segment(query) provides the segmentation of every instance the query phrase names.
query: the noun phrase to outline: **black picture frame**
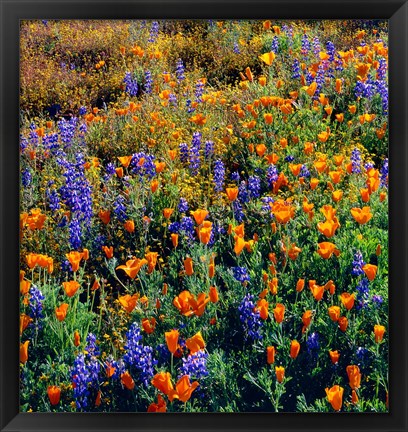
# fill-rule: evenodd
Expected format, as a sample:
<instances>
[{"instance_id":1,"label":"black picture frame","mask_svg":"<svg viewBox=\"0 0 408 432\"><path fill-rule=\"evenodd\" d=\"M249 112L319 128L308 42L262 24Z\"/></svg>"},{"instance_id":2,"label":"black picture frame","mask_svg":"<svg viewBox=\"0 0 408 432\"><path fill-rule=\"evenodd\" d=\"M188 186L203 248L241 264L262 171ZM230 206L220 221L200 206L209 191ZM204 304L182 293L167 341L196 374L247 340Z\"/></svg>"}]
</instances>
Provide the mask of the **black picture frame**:
<instances>
[{"instance_id":1,"label":"black picture frame","mask_svg":"<svg viewBox=\"0 0 408 432\"><path fill-rule=\"evenodd\" d=\"M93 0L74 1L60 0L0 0L1 55L0 182L0 321L1 336L0 379L0 430L5 432L20 431L126 431L192 430L285 431L407 431L408 384L407 301L407 229L408 141L407 137L408 31L408 2L399 0L345 0L341 1L305 0L168 0L133 1ZM389 154L390 171L389 182L390 303L390 319L389 330L390 352L389 374L390 378L390 412L385 414L217 414L147 414L143 413L89 414L19 413L18 387L19 371L18 321L19 223L19 93L19 21L23 19L96 19L165 18L262 19L273 18L292 19L389 19L389 75L390 87L389 128L390 133Z\"/></svg>"}]
</instances>

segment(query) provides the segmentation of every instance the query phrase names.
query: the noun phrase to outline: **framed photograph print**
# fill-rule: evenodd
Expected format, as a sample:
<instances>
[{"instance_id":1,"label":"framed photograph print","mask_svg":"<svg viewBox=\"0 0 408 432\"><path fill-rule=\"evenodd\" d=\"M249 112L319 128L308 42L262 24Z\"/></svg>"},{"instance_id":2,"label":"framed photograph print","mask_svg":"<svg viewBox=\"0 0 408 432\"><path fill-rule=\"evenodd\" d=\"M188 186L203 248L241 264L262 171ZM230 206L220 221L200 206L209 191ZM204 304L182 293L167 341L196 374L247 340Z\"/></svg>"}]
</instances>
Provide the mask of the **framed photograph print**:
<instances>
[{"instance_id":1,"label":"framed photograph print","mask_svg":"<svg viewBox=\"0 0 408 432\"><path fill-rule=\"evenodd\" d=\"M407 39L408 7L406 1L118 1L1 1L1 169L0 278L1 336L0 431L152 431L157 430L320 431L407 431L407 150Z\"/></svg>"}]
</instances>

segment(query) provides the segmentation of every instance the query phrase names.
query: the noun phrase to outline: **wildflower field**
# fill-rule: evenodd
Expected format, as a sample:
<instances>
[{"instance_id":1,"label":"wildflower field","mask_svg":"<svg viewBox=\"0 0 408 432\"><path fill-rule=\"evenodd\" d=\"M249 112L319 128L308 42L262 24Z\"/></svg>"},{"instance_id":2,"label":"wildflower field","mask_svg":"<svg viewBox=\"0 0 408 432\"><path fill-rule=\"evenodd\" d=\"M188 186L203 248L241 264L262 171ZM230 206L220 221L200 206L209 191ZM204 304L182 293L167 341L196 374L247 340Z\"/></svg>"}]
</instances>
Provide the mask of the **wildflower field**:
<instances>
[{"instance_id":1,"label":"wildflower field","mask_svg":"<svg viewBox=\"0 0 408 432\"><path fill-rule=\"evenodd\" d=\"M20 125L20 396L21 412L388 412L388 28L383 21L270 21L22 21L20 37Z\"/></svg>"}]
</instances>

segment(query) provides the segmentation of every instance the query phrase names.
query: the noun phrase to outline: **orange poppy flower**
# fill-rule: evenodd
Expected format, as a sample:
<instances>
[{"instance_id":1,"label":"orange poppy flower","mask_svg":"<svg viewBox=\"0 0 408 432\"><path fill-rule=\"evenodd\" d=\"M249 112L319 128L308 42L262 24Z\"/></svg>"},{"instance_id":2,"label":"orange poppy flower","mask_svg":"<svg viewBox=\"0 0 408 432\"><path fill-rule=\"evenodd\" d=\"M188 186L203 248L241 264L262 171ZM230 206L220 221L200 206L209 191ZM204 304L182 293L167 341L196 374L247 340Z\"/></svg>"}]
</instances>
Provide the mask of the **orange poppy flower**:
<instances>
[{"instance_id":1,"label":"orange poppy flower","mask_svg":"<svg viewBox=\"0 0 408 432\"><path fill-rule=\"evenodd\" d=\"M186 345L189 350L190 350L190 354L193 354L205 348L205 342L200 331L192 337L186 340Z\"/></svg>"},{"instance_id":2,"label":"orange poppy flower","mask_svg":"<svg viewBox=\"0 0 408 432\"><path fill-rule=\"evenodd\" d=\"M118 159L125 168L127 168L129 166L132 159L132 156L125 156L121 157L118 157Z\"/></svg>"},{"instance_id":3,"label":"orange poppy flower","mask_svg":"<svg viewBox=\"0 0 408 432\"><path fill-rule=\"evenodd\" d=\"M300 345L298 341L294 340L291 341L290 350L290 356L293 360L294 359L298 356L300 349Z\"/></svg>"},{"instance_id":4,"label":"orange poppy flower","mask_svg":"<svg viewBox=\"0 0 408 432\"><path fill-rule=\"evenodd\" d=\"M105 252L106 258L110 259L113 258L113 246L102 246L102 250Z\"/></svg>"},{"instance_id":5,"label":"orange poppy flower","mask_svg":"<svg viewBox=\"0 0 408 432\"><path fill-rule=\"evenodd\" d=\"M73 297L78 290L80 286L80 284L76 281L71 281L67 282L63 282L62 284L65 292L68 297Z\"/></svg>"},{"instance_id":6,"label":"orange poppy flower","mask_svg":"<svg viewBox=\"0 0 408 432\"><path fill-rule=\"evenodd\" d=\"M53 385L52 386L48 386L47 390L47 394L50 402L53 406L57 405L60 401L61 391L60 387Z\"/></svg>"},{"instance_id":7,"label":"orange poppy flower","mask_svg":"<svg viewBox=\"0 0 408 432\"><path fill-rule=\"evenodd\" d=\"M171 376L169 372L160 372L154 376L151 382L153 386L157 388L158 390L167 395L174 389L173 385L171 381Z\"/></svg>"},{"instance_id":8,"label":"orange poppy flower","mask_svg":"<svg viewBox=\"0 0 408 432\"><path fill-rule=\"evenodd\" d=\"M178 342L179 334L178 330L172 329L174 330L168 331L170 332L165 332L165 337L167 346L170 352L174 355L178 348Z\"/></svg>"},{"instance_id":9,"label":"orange poppy flower","mask_svg":"<svg viewBox=\"0 0 408 432\"><path fill-rule=\"evenodd\" d=\"M64 303L57 307L55 309L56 318L61 322L65 320L67 313L68 307L70 306L66 303Z\"/></svg>"},{"instance_id":10,"label":"orange poppy flower","mask_svg":"<svg viewBox=\"0 0 408 432\"><path fill-rule=\"evenodd\" d=\"M318 134L318 138L320 142L326 142L328 139L330 135L330 131L324 131Z\"/></svg>"},{"instance_id":11,"label":"orange poppy flower","mask_svg":"<svg viewBox=\"0 0 408 432\"><path fill-rule=\"evenodd\" d=\"M373 216L371 212L370 211L370 207L366 207L361 208L363 209L357 208L353 208L351 209L351 213L354 219L360 224L364 224L368 222L372 217Z\"/></svg>"},{"instance_id":12,"label":"orange poppy flower","mask_svg":"<svg viewBox=\"0 0 408 432\"><path fill-rule=\"evenodd\" d=\"M135 258L130 260L126 261L126 265L123 265L116 267L116 270L122 269L132 280L136 277L140 270L143 265L148 264L147 260L143 258L144 259L142 259Z\"/></svg>"},{"instance_id":13,"label":"orange poppy flower","mask_svg":"<svg viewBox=\"0 0 408 432\"><path fill-rule=\"evenodd\" d=\"M340 252L333 243L327 242L322 242L318 244L318 248L317 252L322 258L326 259L330 259L333 254L338 257L340 254Z\"/></svg>"},{"instance_id":14,"label":"orange poppy flower","mask_svg":"<svg viewBox=\"0 0 408 432\"><path fill-rule=\"evenodd\" d=\"M283 321L285 312L285 307L283 304L279 303L278 303L274 309L273 311L275 319L277 323L281 323Z\"/></svg>"},{"instance_id":15,"label":"orange poppy flower","mask_svg":"<svg viewBox=\"0 0 408 432\"><path fill-rule=\"evenodd\" d=\"M335 411L340 411L342 406L342 401L344 389L338 385L334 385L333 387L325 389L327 397L328 400L331 405Z\"/></svg>"},{"instance_id":16,"label":"orange poppy flower","mask_svg":"<svg viewBox=\"0 0 408 432\"><path fill-rule=\"evenodd\" d=\"M267 148L264 143L257 145L256 148L256 152L258 156L262 157L265 153L267 149Z\"/></svg>"},{"instance_id":17,"label":"orange poppy flower","mask_svg":"<svg viewBox=\"0 0 408 432\"><path fill-rule=\"evenodd\" d=\"M294 207L289 204L285 204L283 201L279 200L273 203L271 207L271 211L272 213L275 217L277 222L283 224L285 224L294 217L295 213L295 211Z\"/></svg>"},{"instance_id":18,"label":"orange poppy flower","mask_svg":"<svg viewBox=\"0 0 408 432\"><path fill-rule=\"evenodd\" d=\"M360 387L361 379L361 375L359 367L355 365L350 365L346 367L346 371L349 379L349 384L352 390L356 390Z\"/></svg>"},{"instance_id":19,"label":"orange poppy flower","mask_svg":"<svg viewBox=\"0 0 408 432\"><path fill-rule=\"evenodd\" d=\"M370 281L373 281L376 275L377 271L377 266L375 265L369 264L365 264L362 268L367 277Z\"/></svg>"},{"instance_id":20,"label":"orange poppy flower","mask_svg":"<svg viewBox=\"0 0 408 432\"><path fill-rule=\"evenodd\" d=\"M259 311L261 319L266 320L268 317L268 309L269 303L263 298L262 298L257 302L257 306L254 310Z\"/></svg>"},{"instance_id":21,"label":"orange poppy flower","mask_svg":"<svg viewBox=\"0 0 408 432\"><path fill-rule=\"evenodd\" d=\"M149 252L145 254L145 259L147 260L148 268L147 272L148 274L152 273L157 263L158 252Z\"/></svg>"},{"instance_id":22,"label":"orange poppy flower","mask_svg":"<svg viewBox=\"0 0 408 432\"><path fill-rule=\"evenodd\" d=\"M197 225L201 225L206 217L208 216L208 210L198 209L196 210L191 212L197 224Z\"/></svg>"},{"instance_id":23,"label":"orange poppy flower","mask_svg":"<svg viewBox=\"0 0 408 432\"><path fill-rule=\"evenodd\" d=\"M170 219L171 216L174 211L174 209L170 208L166 208L164 209L163 210L163 215L166 219Z\"/></svg>"},{"instance_id":24,"label":"orange poppy flower","mask_svg":"<svg viewBox=\"0 0 408 432\"><path fill-rule=\"evenodd\" d=\"M229 201L232 202L236 200L238 195L238 191L239 191L237 187L233 187L235 188L226 188L226 193Z\"/></svg>"},{"instance_id":25,"label":"orange poppy flower","mask_svg":"<svg viewBox=\"0 0 408 432\"><path fill-rule=\"evenodd\" d=\"M348 325L348 321L347 317L343 316L338 319L338 321L339 327L342 332L345 332L347 329Z\"/></svg>"},{"instance_id":26,"label":"orange poppy flower","mask_svg":"<svg viewBox=\"0 0 408 432\"><path fill-rule=\"evenodd\" d=\"M375 326L374 324L374 328L375 342L377 343L382 342L385 331L385 327L381 325L376 324Z\"/></svg>"},{"instance_id":27,"label":"orange poppy flower","mask_svg":"<svg viewBox=\"0 0 408 432\"><path fill-rule=\"evenodd\" d=\"M29 342L28 340L23 343L20 343L20 353L19 357L20 359L20 363L24 364L27 362L28 358L28 348Z\"/></svg>"},{"instance_id":28,"label":"orange poppy flower","mask_svg":"<svg viewBox=\"0 0 408 432\"><path fill-rule=\"evenodd\" d=\"M339 320L340 316L340 307L338 306L332 306L328 308L328 312L329 316L332 321L336 322Z\"/></svg>"},{"instance_id":29,"label":"orange poppy flower","mask_svg":"<svg viewBox=\"0 0 408 432\"><path fill-rule=\"evenodd\" d=\"M24 279L20 283L20 292L23 296L24 295L28 294L31 284L30 282Z\"/></svg>"},{"instance_id":30,"label":"orange poppy flower","mask_svg":"<svg viewBox=\"0 0 408 432\"><path fill-rule=\"evenodd\" d=\"M137 302L139 298L139 294L133 294L132 296L128 294L127 294L123 296L119 296L118 299L121 305L129 314L133 311L136 306Z\"/></svg>"},{"instance_id":31,"label":"orange poppy flower","mask_svg":"<svg viewBox=\"0 0 408 432\"><path fill-rule=\"evenodd\" d=\"M176 388L175 391L169 393L168 396L170 401L173 401L174 399L178 399L182 402L187 402L190 398L193 392L199 385L198 380L190 384L189 375L185 375L180 378L176 384Z\"/></svg>"},{"instance_id":32,"label":"orange poppy flower","mask_svg":"<svg viewBox=\"0 0 408 432\"><path fill-rule=\"evenodd\" d=\"M319 182L320 181L316 178L311 178L310 182L310 186L312 190L315 190Z\"/></svg>"},{"instance_id":33,"label":"orange poppy flower","mask_svg":"<svg viewBox=\"0 0 408 432\"><path fill-rule=\"evenodd\" d=\"M187 257L184 261L184 265L185 271L187 275L187 276L191 276L194 272L193 267L193 261L191 257Z\"/></svg>"},{"instance_id":34,"label":"orange poppy flower","mask_svg":"<svg viewBox=\"0 0 408 432\"><path fill-rule=\"evenodd\" d=\"M324 286L320 286L316 284L312 284L314 285L310 286L310 289L316 301L320 301L322 299L324 292Z\"/></svg>"},{"instance_id":35,"label":"orange poppy flower","mask_svg":"<svg viewBox=\"0 0 408 432\"><path fill-rule=\"evenodd\" d=\"M133 220L128 220L124 223L124 227L127 232L132 233L135 231L135 224Z\"/></svg>"},{"instance_id":36,"label":"orange poppy flower","mask_svg":"<svg viewBox=\"0 0 408 432\"><path fill-rule=\"evenodd\" d=\"M144 318L142 321L142 325L143 329L147 334L151 334L154 332L156 325L156 319L153 317L149 319L148 318Z\"/></svg>"},{"instance_id":37,"label":"orange poppy flower","mask_svg":"<svg viewBox=\"0 0 408 432\"><path fill-rule=\"evenodd\" d=\"M340 356L339 352L337 350L333 351L330 350L329 353L330 358L332 363L334 364L338 363Z\"/></svg>"},{"instance_id":38,"label":"orange poppy flower","mask_svg":"<svg viewBox=\"0 0 408 432\"><path fill-rule=\"evenodd\" d=\"M204 313L205 307L210 300L209 295L208 297L206 293L199 293L196 300L194 297L193 297L189 299L190 306L191 304L192 306L193 312L196 316L200 316Z\"/></svg>"},{"instance_id":39,"label":"orange poppy flower","mask_svg":"<svg viewBox=\"0 0 408 432\"><path fill-rule=\"evenodd\" d=\"M354 305L354 303L355 297L354 299L354 294L350 294L345 292L340 295L340 299L344 307L348 310L352 309Z\"/></svg>"},{"instance_id":40,"label":"orange poppy flower","mask_svg":"<svg viewBox=\"0 0 408 432\"><path fill-rule=\"evenodd\" d=\"M238 236L235 236L234 239L235 242L234 251L237 254L235 255L240 255L240 254L244 248L246 243L244 239Z\"/></svg>"},{"instance_id":41,"label":"orange poppy flower","mask_svg":"<svg viewBox=\"0 0 408 432\"><path fill-rule=\"evenodd\" d=\"M133 390L135 386L135 383L132 377L128 371L127 371L121 374L121 381L124 386L129 390Z\"/></svg>"},{"instance_id":42,"label":"orange poppy flower","mask_svg":"<svg viewBox=\"0 0 408 432\"><path fill-rule=\"evenodd\" d=\"M330 290L329 291L332 296L335 292L335 287L336 289L335 285L332 280L330 280L324 285L324 289L326 290Z\"/></svg>"},{"instance_id":43,"label":"orange poppy flower","mask_svg":"<svg viewBox=\"0 0 408 432\"><path fill-rule=\"evenodd\" d=\"M79 252L75 251L71 251L68 255L67 253L66 256L71 265L72 271L74 272L78 271L80 262L83 256L83 254Z\"/></svg>"},{"instance_id":44,"label":"orange poppy flower","mask_svg":"<svg viewBox=\"0 0 408 432\"><path fill-rule=\"evenodd\" d=\"M219 299L219 297L217 289L215 286L211 286L209 292L209 297L211 302L213 303L217 303Z\"/></svg>"},{"instance_id":45,"label":"orange poppy flower","mask_svg":"<svg viewBox=\"0 0 408 432\"><path fill-rule=\"evenodd\" d=\"M267 52L258 57L261 59L259 60L261 60L269 66L271 66L276 56L274 52L272 50L271 52Z\"/></svg>"},{"instance_id":46,"label":"orange poppy flower","mask_svg":"<svg viewBox=\"0 0 408 432\"><path fill-rule=\"evenodd\" d=\"M157 403L151 403L148 408L147 412L166 412L167 410L167 406L165 401L160 394L158 396Z\"/></svg>"},{"instance_id":47,"label":"orange poppy flower","mask_svg":"<svg viewBox=\"0 0 408 432\"><path fill-rule=\"evenodd\" d=\"M188 291L186 290L181 292L178 296L174 298L173 303L173 304L180 312L182 314L186 316L189 316L193 314L192 307L189 301L189 300L193 298L192 294Z\"/></svg>"},{"instance_id":48,"label":"orange poppy flower","mask_svg":"<svg viewBox=\"0 0 408 432\"><path fill-rule=\"evenodd\" d=\"M275 368L275 372L277 380L280 383L282 383L284 379L285 373L285 368L281 366L276 366Z\"/></svg>"},{"instance_id":49,"label":"orange poppy flower","mask_svg":"<svg viewBox=\"0 0 408 432\"><path fill-rule=\"evenodd\" d=\"M211 237L212 229L212 223L208 221L204 221L202 225L198 230L198 235L200 242L206 245L209 243Z\"/></svg>"},{"instance_id":50,"label":"orange poppy flower","mask_svg":"<svg viewBox=\"0 0 408 432\"><path fill-rule=\"evenodd\" d=\"M340 225L336 216L332 219L328 219L324 222L319 222L317 225L318 230L324 235L329 238L333 237L334 236L336 231L340 226Z\"/></svg>"}]
</instances>

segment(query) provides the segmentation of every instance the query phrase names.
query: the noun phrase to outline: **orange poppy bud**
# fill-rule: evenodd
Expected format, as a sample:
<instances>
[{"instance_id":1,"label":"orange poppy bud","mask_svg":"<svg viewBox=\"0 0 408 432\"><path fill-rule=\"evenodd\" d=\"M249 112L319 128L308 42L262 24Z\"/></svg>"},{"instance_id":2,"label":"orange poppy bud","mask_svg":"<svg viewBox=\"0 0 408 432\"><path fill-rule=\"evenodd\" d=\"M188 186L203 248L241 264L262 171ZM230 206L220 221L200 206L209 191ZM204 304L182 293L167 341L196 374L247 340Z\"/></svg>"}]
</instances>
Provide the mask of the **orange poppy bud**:
<instances>
[{"instance_id":1,"label":"orange poppy bud","mask_svg":"<svg viewBox=\"0 0 408 432\"><path fill-rule=\"evenodd\" d=\"M355 390L352 390L352 402L354 405L358 403L359 399L357 394Z\"/></svg>"},{"instance_id":2,"label":"orange poppy bud","mask_svg":"<svg viewBox=\"0 0 408 432\"><path fill-rule=\"evenodd\" d=\"M377 343L381 342L383 340L383 336L385 332L385 327L377 324L378 325L374 325L374 329L375 341Z\"/></svg>"},{"instance_id":3,"label":"orange poppy bud","mask_svg":"<svg viewBox=\"0 0 408 432\"><path fill-rule=\"evenodd\" d=\"M47 394L50 402L53 406L58 404L60 401L61 390L60 387L53 385L52 386L48 386L47 390Z\"/></svg>"},{"instance_id":4,"label":"orange poppy bud","mask_svg":"<svg viewBox=\"0 0 408 432\"><path fill-rule=\"evenodd\" d=\"M29 342L28 340L23 343L20 343L20 353L19 357L20 359L20 363L24 364L27 362L28 358L28 348Z\"/></svg>"},{"instance_id":5,"label":"orange poppy bud","mask_svg":"<svg viewBox=\"0 0 408 432\"><path fill-rule=\"evenodd\" d=\"M339 327L342 332L345 332L347 330L348 324L348 319L344 316L343 316L338 319L338 321Z\"/></svg>"},{"instance_id":6,"label":"orange poppy bud","mask_svg":"<svg viewBox=\"0 0 408 432\"><path fill-rule=\"evenodd\" d=\"M379 243L376 248L376 255L379 256L381 255L381 246Z\"/></svg>"},{"instance_id":7,"label":"orange poppy bud","mask_svg":"<svg viewBox=\"0 0 408 432\"><path fill-rule=\"evenodd\" d=\"M61 322L65 320L67 313L68 307L70 306L66 303L64 303L57 307L55 308L55 312L57 320Z\"/></svg>"},{"instance_id":8,"label":"orange poppy bud","mask_svg":"<svg viewBox=\"0 0 408 432\"><path fill-rule=\"evenodd\" d=\"M219 297L217 289L215 286L211 286L209 292L209 297L211 302L213 303L217 303L219 299Z\"/></svg>"},{"instance_id":9,"label":"orange poppy bud","mask_svg":"<svg viewBox=\"0 0 408 432\"><path fill-rule=\"evenodd\" d=\"M268 346L267 349L267 363L269 364L273 364L275 360L275 354L276 352L275 347L271 346Z\"/></svg>"},{"instance_id":10,"label":"orange poppy bud","mask_svg":"<svg viewBox=\"0 0 408 432\"><path fill-rule=\"evenodd\" d=\"M335 202L336 202L340 201L343 195L343 191L339 190L337 190L332 192L332 197Z\"/></svg>"},{"instance_id":11,"label":"orange poppy bud","mask_svg":"<svg viewBox=\"0 0 408 432\"><path fill-rule=\"evenodd\" d=\"M313 314L312 310L309 310L305 311L302 317L302 321L305 328L306 328L310 325L313 315Z\"/></svg>"},{"instance_id":12,"label":"orange poppy bud","mask_svg":"<svg viewBox=\"0 0 408 432\"><path fill-rule=\"evenodd\" d=\"M285 373L285 368L281 366L276 366L275 368L275 372L277 380L280 383L282 383L284 379Z\"/></svg>"},{"instance_id":13,"label":"orange poppy bud","mask_svg":"<svg viewBox=\"0 0 408 432\"><path fill-rule=\"evenodd\" d=\"M192 258L189 257L184 260L184 265L185 271L187 275L187 276L191 276L194 272L193 267L193 262Z\"/></svg>"},{"instance_id":14,"label":"orange poppy bud","mask_svg":"<svg viewBox=\"0 0 408 432\"><path fill-rule=\"evenodd\" d=\"M349 383L350 387L354 390L358 389L360 387L361 379L361 375L359 367L355 365L350 365L346 367L346 371L349 379Z\"/></svg>"},{"instance_id":15,"label":"orange poppy bud","mask_svg":"<svg viewBox=\"0 0 408 432\"><path fill-rule=\"evenodd\" d=\"M264 116L265 123L268 125L272 124L273 120L273 117L271 113L265 113Z\"/></svg>"},{"instance_id":16,"label":"orange poppy bud","mask_svg":"<svg viewBox=\"0 0 408 432\"><path fill-rule=\"evenodd\" d=\"M172 243L174 248L176 248L178 245L178 241L179 235L175 233L172 233L171 236Z\"/></svg>"},{"instance_id":17,"label":"orange poppy bud","mask_svg":"<svg viewBox=\"0 0 408 432\"><path fill-rule=\"evenodd\" d=\"M335 411L340 411L342 406L342 401L344 389L338 385L336 385L330 388L325 389L327 397L328 400L332 407Z\"/></svg>"},{"instance_id":18,"label":"orange poppy bud","mask_svg":"<svg viewBox=\"0 0 408 432\"><path fill-rule=\"evenodd\" d=\"M296 290L297 292L301 292L304 288L305 284L305 279L299 279L297 282L296 286Z\"/></svg>"},{"instance_id":19,"label":"orange poppy bud","mask_svg":"<svg viewBox=\"0 0 408 432\"><path fill-rule=\"evenodd\" d=\"M80 344L80 335L78 331L75 331L74 334L74 344L77 348Z\"/></svg>"},{"instance_id":20,"label":"orange poppy bud","mask_svg":"<svg viewBox=\"0 0 408 432\"><path fill-rule=\"evenodd\" d=\"M113 256L113 246L107 247L109 246L102 246L102 249L108 259L111 259Z\"/></svg>"},{"instance_id":21,"label":"orange poppy bud","mask_svg":"<svg viewBox=\"0 0 408 432\"><path fill-rule=\"evenodd\" d=\"M100 284L98 280L99 279L95 279L95 280L91 288L92 291L95 291L100 288Z\"/></svg>"},{"instance_id":22,"label":"orange poppy bud","mask_svg":"<svg viewBox=\"0 0 408 432\"><path fill-rule=\"evenodd\" d=\"M290 356L293 360L294 359L298 356L300 349L300 345L298 341L294 340L292 340L290 347Z\"/></svg>"}]
</instances>

